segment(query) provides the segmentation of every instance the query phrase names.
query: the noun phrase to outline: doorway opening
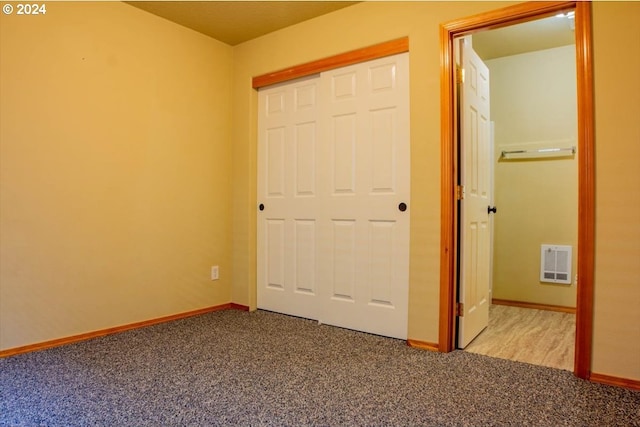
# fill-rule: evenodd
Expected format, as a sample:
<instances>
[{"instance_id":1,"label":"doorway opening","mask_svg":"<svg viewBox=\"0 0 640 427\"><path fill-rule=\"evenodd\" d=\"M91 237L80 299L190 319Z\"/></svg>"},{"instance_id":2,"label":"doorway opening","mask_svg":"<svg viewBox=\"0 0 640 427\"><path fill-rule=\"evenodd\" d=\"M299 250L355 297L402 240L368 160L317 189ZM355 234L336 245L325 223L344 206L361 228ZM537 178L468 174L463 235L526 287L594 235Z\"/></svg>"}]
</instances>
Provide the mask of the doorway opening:
<instances>
[{"instance_id":1,"label":"doorway opening","mask_svg":"<svg viewBox=\"0 0 640 427\"><path fill-rule=\"evenodd\" d=\"M451 351L455 347L457 307L456 283L458 274L458 226L460 219L460 212L458 208L459 180L458 162L461 154L455 144L458 120L455 104L455 62L454 45L455 39L481 30L503 27L551 16L560 12L575 11L576 71L577 76L578 218L578 252L577 273L579 284L577 289L574 373L581 378L588 378L590 373L593 293L593 226L594 222L593 139L593 101L591 59L591 31L590 4L579 2L555 2L551 3L526 3L441 25L442 151L442 235L439 351Z\"/></svg>"},{"instance_id":2,"label":"doorway opening","mask_svg":"<svg viewBox=\"0 0 640 427\"><path fill-rule=\"evenodd\" d=\"M464 309L458 319L457 348L472 352L572 371L575 330L577 229L577 175L576 132L577 126L574 15L571 11L540 19L456 38L454 49L457 65L461 69L456 83L458 116L460 122L458 138L461 165L459 183L463 186L465 197L458 201L461 227L458 258L461 265L457 292ZM486 226L485 240L475 238L483 229L470 227L469 215L476 193L474 185L486 193L477 215ZM488 309L477 328L470 328L475 306L467 295L473 285L483 288L486 306L478 305L479 310ZM474 256L486 265L475 265L476 281L466 274ZM563 271L540 271L546 265ZM485 272L486 283L480 283L482 268Z\"/></svg>"}]
</instances>

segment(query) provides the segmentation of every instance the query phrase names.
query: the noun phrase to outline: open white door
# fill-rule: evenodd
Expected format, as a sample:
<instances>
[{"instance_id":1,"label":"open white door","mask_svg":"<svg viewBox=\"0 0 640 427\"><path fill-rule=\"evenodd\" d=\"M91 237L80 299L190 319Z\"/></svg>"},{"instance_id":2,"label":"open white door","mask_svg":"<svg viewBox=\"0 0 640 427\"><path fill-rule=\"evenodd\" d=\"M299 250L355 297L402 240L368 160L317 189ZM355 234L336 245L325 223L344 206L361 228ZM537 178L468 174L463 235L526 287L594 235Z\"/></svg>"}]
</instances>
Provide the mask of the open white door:
<instances>
[{"instance_id":1,"label":"open white door","mask_svg":"<svg viewBox=\"0 0 640 427\"><path fill-rule=\"evenodd\" d=\"M460 208L460 272L459 301L462 305L458 319L458 348L464 348L488 325L490 276L490 251L491 247L489 215L488 209L491 203L491 168L489 82L489 70L472 48L469 39L460 40L461 60L463 68L463 87L460 94L461 146L461 174L462 196Z\"/></svg>"}]
</instances>

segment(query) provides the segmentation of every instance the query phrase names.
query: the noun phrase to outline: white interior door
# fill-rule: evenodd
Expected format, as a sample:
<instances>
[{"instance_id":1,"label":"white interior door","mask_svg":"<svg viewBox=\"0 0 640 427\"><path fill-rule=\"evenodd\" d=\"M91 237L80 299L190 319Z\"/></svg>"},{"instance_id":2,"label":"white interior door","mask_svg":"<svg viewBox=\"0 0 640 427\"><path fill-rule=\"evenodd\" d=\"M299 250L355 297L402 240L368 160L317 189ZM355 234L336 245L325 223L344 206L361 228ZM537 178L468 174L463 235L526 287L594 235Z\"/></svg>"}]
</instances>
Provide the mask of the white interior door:
<instances>
[{"instance_id":1,"label":"white interior door","mask_svg":"<svg viewBox=\"0 0 640 427\"><path fill-rule=\"evenodd\" d=\"M258 158L258 202L265 206L258 214L258 307L318 320L324 323L403 339L407 338L409 234L409 117L408 54L400 54L322 73L319 77L283 84L260 91Z\"/></svg>"},{"instance_id":2,"label":"white interior door","mask_svg":"<svg viewBox=\"0 0 640 427\"><path fill-rule=\"evenodd\" d=\"M491 167L489 83L489 70L472 48L469 40L460 40L461 56L464 77L461 93L461 182L463 193L460 210L461 232L460 274L459 299L463 306L461 314L458 318L458 348L464 348L488 325L489 307L491 234L488 208L491 203Z\"/></svg>"},{"instance_id":3,"label":"white interior door","mask_svg":"<svg viewBox=\"0 0 640 427\"><path fill-rule=\"evenodd\" d=\"M319 75L273 86L259 92L258 192L259 208L257 228L257 295L258 307L286 314L318 319L319 308L317 283L318 219L317 214L320 204L317 185L318 126L319 112L318 103Z\"/></svg>"},{"instance_id":4,"label":"white interior door","mask_svg":"<svg viewBox=\"0 0 640 427\"><path fill-rule=\"evenodd\" d=\"M320 252L321 282L326 285L322 321L326 323L402 339L407 339L409 232L409 212L399 207L403 202L408 208L409 198L409 107L408 53L371 61L323 73L321 84L324 97L323 140L326 179L325 204L327 219L327 250Z\"/></svg>"}]
</instances>

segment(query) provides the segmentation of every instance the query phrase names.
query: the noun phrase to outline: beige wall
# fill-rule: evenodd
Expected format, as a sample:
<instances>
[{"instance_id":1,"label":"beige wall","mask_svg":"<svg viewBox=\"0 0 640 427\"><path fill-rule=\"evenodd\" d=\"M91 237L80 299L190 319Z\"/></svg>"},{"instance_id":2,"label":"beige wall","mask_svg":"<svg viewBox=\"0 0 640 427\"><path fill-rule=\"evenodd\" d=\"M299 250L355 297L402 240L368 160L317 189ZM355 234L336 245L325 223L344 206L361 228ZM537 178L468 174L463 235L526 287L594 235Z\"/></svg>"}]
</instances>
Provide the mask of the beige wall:
<instances>
[{"instance_id":1,"label":"beige wall","mask_svg":"<svg viewBox=\"0 0 640 427\"><path fill-rule=\"evenodd\" d=\"M494 217L493 298L572 307L576 305L576 285L574 280L577 264L577 227L578 211L577 157L568 157L516 160L501 160L501 151L577 146L577 127L575 46L571 45L485 61L491 75L491 120L495 122L495 202L499 211ZM572 284L558 284L539 282L541 244L568 245L573 247Z\"/></svg>"},{"instance_id":2,"label":"beige wall","mask_svg":"<svg viewBox=\"0 0 640 427\"><path fill-rule=\"evenodd\" d=\"M226 45L122 3L51 3L47 3L47 16L29 17L2 14L0 25L0 167L0 350L230 302L231 298L230 172L231 154L230 138L232 49ZM210 265L220 264L220 282L209 281Z\"/></svg>"}]
</instances>

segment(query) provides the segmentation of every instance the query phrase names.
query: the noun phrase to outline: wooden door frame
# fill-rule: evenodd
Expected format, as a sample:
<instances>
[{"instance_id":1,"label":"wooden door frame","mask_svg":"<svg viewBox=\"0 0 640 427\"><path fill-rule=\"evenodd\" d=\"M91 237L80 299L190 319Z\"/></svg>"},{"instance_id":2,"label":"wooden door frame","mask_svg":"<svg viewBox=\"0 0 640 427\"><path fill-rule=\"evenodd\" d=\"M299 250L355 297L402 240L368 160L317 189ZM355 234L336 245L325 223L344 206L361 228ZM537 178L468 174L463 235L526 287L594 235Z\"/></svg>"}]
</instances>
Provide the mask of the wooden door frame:
<instances>
[{"instance_id":1,"label":"wooden door frame","mask_svg":"<svg viewBox=\"0 0 640 427\"><path fill-rule=\"evenodd\" d=\"M440 26L440 42L441 64L440 70L441 92L441 248L440 267L439 352L451 352L455 346L455 321L457 245L457 225L459 217L456 194L459 153L455 144L457 117L455 106L455 75L454 38L472 33L482 29L498 28L550 16L562 11L575 9L578 141L578 275L574 372L577 377L588 379L591 372L591 363L593 320L595 203L594 156L593 80L592 61L591 3L579 1L557 1L553 2L528 2L449 22Z\"/></svg>"}]
</instances>

